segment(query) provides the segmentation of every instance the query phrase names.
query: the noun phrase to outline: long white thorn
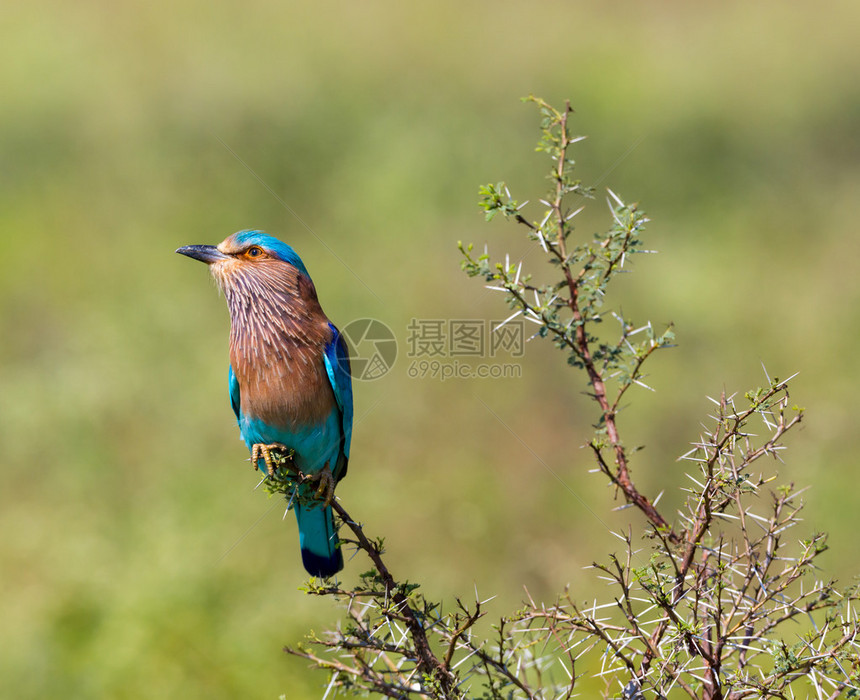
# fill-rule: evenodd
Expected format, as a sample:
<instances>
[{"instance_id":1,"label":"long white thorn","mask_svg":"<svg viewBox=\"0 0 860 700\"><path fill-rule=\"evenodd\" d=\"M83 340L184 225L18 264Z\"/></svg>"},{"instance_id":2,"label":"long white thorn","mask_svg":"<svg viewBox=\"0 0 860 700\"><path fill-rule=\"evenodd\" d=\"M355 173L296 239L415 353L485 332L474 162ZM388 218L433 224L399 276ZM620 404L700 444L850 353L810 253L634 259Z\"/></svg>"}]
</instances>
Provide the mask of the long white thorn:
<instances>
[{"instance_id":1,"label":"long white thorn","mask_svg":"<svg viewBox=\"0 0 860 700\"><path fill-rule=\"evenodd\" d=\"M612 198L617 202L619 206L623 207L626 205L625 204L611 189L607 188L607 191Z\"/></svg>"}]
</instances>

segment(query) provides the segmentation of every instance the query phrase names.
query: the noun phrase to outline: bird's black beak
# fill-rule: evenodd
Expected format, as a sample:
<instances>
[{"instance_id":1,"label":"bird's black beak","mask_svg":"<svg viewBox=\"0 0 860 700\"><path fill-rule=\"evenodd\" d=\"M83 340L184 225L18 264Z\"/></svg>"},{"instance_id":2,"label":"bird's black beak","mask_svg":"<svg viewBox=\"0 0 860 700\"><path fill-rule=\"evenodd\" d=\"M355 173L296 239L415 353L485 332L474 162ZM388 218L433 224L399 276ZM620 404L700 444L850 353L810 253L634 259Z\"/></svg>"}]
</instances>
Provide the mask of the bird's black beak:
<instances>
[{"instance_id":1,"label":"bird's black beak","mask_svg":"<svg viewBox=\"0 0 860 700\"><path fill-rule=\"evenodd\" d=\"M221 252L215 246L207 245L191 245L178 248L175 252L206 263L211 264L217 261L227 259L229 256Z\"/></svg>"}]
</instances>

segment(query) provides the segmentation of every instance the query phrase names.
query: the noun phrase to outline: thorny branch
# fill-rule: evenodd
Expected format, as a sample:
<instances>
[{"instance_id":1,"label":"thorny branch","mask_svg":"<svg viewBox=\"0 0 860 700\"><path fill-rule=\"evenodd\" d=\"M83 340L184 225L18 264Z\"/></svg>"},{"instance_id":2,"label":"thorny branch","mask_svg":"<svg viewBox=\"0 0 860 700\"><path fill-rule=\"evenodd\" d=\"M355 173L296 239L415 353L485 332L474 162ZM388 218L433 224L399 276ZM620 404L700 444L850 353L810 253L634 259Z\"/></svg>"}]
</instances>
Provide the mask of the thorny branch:
<instances>
[{"instance_id":1,"label":"thorny branch","mask_svg":"<svg viewBox=\"0 0 860 700\"><path fill-rule=\"evenodd\" d=\"M348 634L334 642L324 642L325 646L355 652L354 657L365 669L364 674L375 689L391 697L402 697L403 688L408 689L414 678L425 679L429 686L438 688L442 697L460 697L455 688L457 680L450 667L453 650L441 661L432 648L428 636L426 609L422 611L410 601L410 584L398 583L383 560L381 543L371 541L365 534L362 526L352 518L337 499L330 504L342 521L354 534L355 540L344 539L344 544L354 544L369 557L374 567L373 578L376 585L367 590L345 591L339 588L317 588L309 591L321 595L348 595L350 600L349 610L361 638L360 642L354 642ZM374 600L369 605L378 604L381 616L388 622L401 622L405 624L410 640L409 644L403 644L404 635L392 642L385 637L376 637L376 631L366 627L361 616L354 611L355 598L368 596ZM301 648L294 649L287 647L286 652L312 660L316 665L336 671L343 671L338 662L324 659ZM393 682L374 671L374 664L365 661L365 651L374 651L379 654L374 661L382 661L397 681ZM402 673L400 664L391 660L390 655L414 657L414 673ZM477 614L456 636L461 636L481 615ZM456 647L457 639L451 641L452 648Z\"/></svg>"},{"instance_id":2,"label":"thorny branch","mask_svg":"<svg viewBox=\"0 0 860 700\"><path fill-rule=\"evenodd\" d=\"M341 519L353 532L355 540L342 538L342 543L355 545L371 559L375 570L364 575L371 587L348 590L338 586L310 586L308 593L347 598L347 611L353 625L345 630L337 630L324 639L310 638L311 643L347 656L351 663L321 655L304 646L284 648L287 653L310 660L315 666L332 672L332 684L350 690L366 689L388 697L404 698L413 695L434 698L465 698L462 683L473 675L483 675L490 679L488 683L492 698L510 697L504 690L508 686L522 693L521 697L537 700L544 697L539 690L532 687L522 663L522 654L527 653L508 637L504 619L499 626L499 640L497 648L475 637L472 629L484 615L483 602L477 599L471 608L458 599L456 612L448 615L435 614L435 605L429 605L413 593L415 587L397 581L385 564L381 544L367 537L362 526L352 519L340 503L336 501L332 504ZM471 660L471 668L466 676L459 673L458 667ZM564 697L570 697L573 687L572 680ZM398 629L396 622L404 622L406 630Z\"/></svg>"},{"instance_id":3,"label":"thorny branch","mask_svg":"<svg viewBox=\"0 0 860 700\"><path fill-rule=\"evenodd\" d=\"M638 233L648 220L636 211L635 205L621 205L618 211L612 211L617 227L596 246L579 246L572 252L568 250L567 240L573 229L570 222L581 210L570 211L565 208L565 198L572 194L587 196L590 192L570 177L574 162L568 156L569 146L582 139L570 137L567 120L572 112L569 102L561 112L555 110L540 99L530 98L539 105L544 115L544 138L538 150L547 150L554 162L553 179L555 183L552 201L541 200L548 208L542 224L530 222L520 213L517 203L511 200L504 201L499 187L489 186L483 189L488 217L497 210L528 228L563 272L564 281L550 286L553 298L544 307L527 301L524 291L534 291L537 302L539 289L520 280L519 269L498 265L495 271L480 263L487 257L474 260L467 249L460 247L465 257L464 266L469 274L483 274L507 293L526 318L538 319L575 358L577 364L585 370L601 413L600 425L614 456L612 469L600 453L604 446L603 438L592 440L591 447L597 454L600 467L622 492L627 502L636 506L654 526L663 529L670 540L677 543L682 539L651 501L638 490L631 478L628 455L619 435L617 413L621 398L632 384L640 382L642 364L655 350L668 345L672 333L651 340L635 353L627 381L622 381L614 398L610 398L605 378L616 368L613 362L632 329L622 322L622 337L614 352L598 348L598 355L593 351L594 339L588 331L589 323L602 321L593 296L602 297L605 287L622 268L627 257L638 251ZM568 323L555 323L559 304L564 304L571 314ZM566 289L566 298L560 295L562 288Z\"/></svg>"}]
</instances>

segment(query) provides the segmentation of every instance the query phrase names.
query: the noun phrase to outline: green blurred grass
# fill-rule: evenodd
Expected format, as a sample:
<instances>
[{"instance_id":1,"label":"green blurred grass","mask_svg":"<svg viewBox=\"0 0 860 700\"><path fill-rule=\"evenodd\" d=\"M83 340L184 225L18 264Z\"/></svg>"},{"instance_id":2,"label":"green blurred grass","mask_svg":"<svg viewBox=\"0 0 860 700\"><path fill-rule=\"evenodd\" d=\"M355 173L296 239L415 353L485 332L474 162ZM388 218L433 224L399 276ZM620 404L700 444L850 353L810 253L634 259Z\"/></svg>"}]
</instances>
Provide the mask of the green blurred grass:
<instances>
[{"instance_id":1,"label":"green blurred grass","mask_svg":"<svg viewBox=\"0 0 860 700\"><path fill-rule=\"evenodd\" d=\"M509 226L484 224L476 205L478 184L505 178L520 198L532 198L543 185L534 111L517 100L530 92L576 106L583 178L641 202L654 220L647 242L662 255L640 259L617 291L628 316L676 323L680 347L655 360L651 382L658 394L639 394L624 422L628 443L649 445L635 466L649 493L679 483L676 458L697 435L709 394L762 383L761 360L779 377L798 371L794 395L809 411L805 430L794 436L783 478L812 484L806 525L833 533L827 572L846 580L857 572L854 460L858 279L855 205L860 177L860 62L854 30L860 11L849 2L801 6L731 3L708 9L670 2L655 6L609 3L596 10L553 1L530 10L515 3L414 5L258 2L230 8L188 2L127 5L47 2L6 7L0 42L3 107L0 111L0 455L2 459L0 572L0 694L19 698L318 697L323 679L280 653L281 646L334 623L338 611L303 594L293 523L280 523L281 508L257 492L225 396L227 313L203 270L171 252L182 243L214 243L239 228L260 227L291 242L301 253L335 322L370 316L385 320L404 342L410 318L504 317L497 298L459 273L455 242L464 238L521 256L529 247ZM547 598L569 581L587 599L598 589L582 567L615 545L608 531L482 406L485 401L611 527L624 523L581 449L592 415L576 378L551 348L531 344L521 380L440 383L407 379L405 359L381 381L359 385L353 465L339 492L350 510L387 538L392 569L425 584L429 595L497 594L497 615L516 606L523 585ZM600 198L583 217L583 235L606 224ZM259 180L301 216L303 226Z\"/></svg>"}]
</instances>

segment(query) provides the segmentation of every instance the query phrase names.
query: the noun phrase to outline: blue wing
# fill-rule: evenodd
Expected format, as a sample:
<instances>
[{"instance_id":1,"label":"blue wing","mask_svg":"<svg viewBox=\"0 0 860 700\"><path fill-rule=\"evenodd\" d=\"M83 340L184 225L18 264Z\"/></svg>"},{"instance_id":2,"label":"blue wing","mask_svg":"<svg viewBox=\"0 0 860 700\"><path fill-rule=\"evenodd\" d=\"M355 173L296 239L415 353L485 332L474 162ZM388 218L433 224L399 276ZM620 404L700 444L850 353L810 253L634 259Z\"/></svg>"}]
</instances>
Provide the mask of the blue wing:
<instances>
[{"instance_id":1,"label":"blue wing","mask_svg":"<svg viewBox=\"0 0 860 700\"><path fill-rule=\"evenodd\" d=\"M325 348L324 357L327 374L334 393L340 414L341 421L344 457L349 458L353 417L353 398L348 350L345 341L336 327L330 323L329 325L332 331L332 338ZM345 463L343 471L339 476L340 477L346 474Z\"/></svg>"},{"instance_id":2,"label":"blue wing","mask_svg":"<svg viewBox=\"0 0 860 700\"><path fill-rule=\"evenodd\" d=\"M231 365L230 364L228 375L230 400L232 407L237 419L237 421L240 420L240 390L238 380L237 380Z\"/></svg>"}]
</instances>

